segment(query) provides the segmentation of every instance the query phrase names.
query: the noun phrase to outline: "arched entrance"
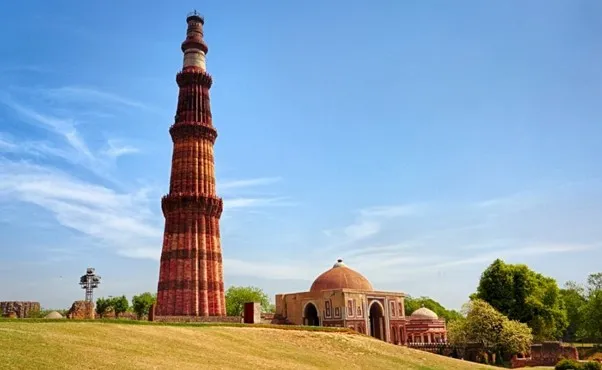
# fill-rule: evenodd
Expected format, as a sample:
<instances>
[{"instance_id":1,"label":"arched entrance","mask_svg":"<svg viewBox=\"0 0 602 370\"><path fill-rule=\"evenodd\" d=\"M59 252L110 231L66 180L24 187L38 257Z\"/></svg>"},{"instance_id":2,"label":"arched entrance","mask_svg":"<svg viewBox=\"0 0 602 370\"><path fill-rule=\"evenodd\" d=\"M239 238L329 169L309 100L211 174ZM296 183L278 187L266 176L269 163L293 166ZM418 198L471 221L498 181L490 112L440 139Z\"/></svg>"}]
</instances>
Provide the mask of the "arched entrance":
<instances>
[{"instance_id":1,"label":"arched entrance","mask_svg":"<svg viewBox=\"0 0 602 370\"><path fill-rule=\"evenodd\" d=\"M304 325L313 326L320 326L319 316L318 315L318 311L316 307L313 303L307 303L304 309L304 317L303 319Z\"/></svg>"},{"instance_id":2,"label":"arched entrance","mask_svg":"<svg viewBox=\"0 0 602 370\"><path fill-rule=\"evenodd\" d=\"M376 301L371 303L369 310L370 335L376 338L385 341L385 335L384 316L383 307Z\"/></svg>"}]
</instances>

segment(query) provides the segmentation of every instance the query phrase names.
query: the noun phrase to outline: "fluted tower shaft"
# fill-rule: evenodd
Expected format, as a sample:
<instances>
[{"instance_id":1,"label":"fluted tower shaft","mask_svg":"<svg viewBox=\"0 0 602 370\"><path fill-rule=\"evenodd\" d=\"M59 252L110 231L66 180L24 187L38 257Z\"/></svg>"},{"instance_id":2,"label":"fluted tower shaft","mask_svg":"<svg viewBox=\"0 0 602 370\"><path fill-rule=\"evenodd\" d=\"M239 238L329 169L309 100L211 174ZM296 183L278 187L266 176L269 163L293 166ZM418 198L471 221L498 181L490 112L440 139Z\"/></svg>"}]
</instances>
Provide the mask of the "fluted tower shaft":
<instances>
[{"instance_id":1,"label":"fluted tower shaft","mask_svg":"<svg viewBox=\"0 0 602 370\"><path fill-rule=\"evenodd\" d=\"M225 306L222 259L219 222L223 207L222 199L217 197L214 164L214 144L218 134L212 123L209 94L213 79L206 71L205 57L209 49L203 39L204 19L195 12L187 17L188 28L186 38L182 45L184 55L183 68L177 75L176 80L179 87L178 104L174 123L169 130L173 143L173 153L169 193L162 198L162 208L165 219L165 226L159 278L156 311L156 316L222 316L226 315Z\"/></svg>"}]
</instances>

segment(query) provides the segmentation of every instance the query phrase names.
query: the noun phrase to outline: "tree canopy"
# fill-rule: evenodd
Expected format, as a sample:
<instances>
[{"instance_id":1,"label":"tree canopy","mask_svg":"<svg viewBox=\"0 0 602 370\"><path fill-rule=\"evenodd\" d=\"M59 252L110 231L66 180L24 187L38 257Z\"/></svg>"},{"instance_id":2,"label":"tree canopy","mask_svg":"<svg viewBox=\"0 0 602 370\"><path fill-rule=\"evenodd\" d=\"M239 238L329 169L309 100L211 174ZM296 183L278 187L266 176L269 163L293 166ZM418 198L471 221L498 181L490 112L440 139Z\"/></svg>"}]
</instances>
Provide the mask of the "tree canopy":
<instances>
[{"instance_id":1,"label":"tree canopy","mask_svg":"<svg viewBox=\"0 0 602 370\"><path fill-rule=\"evenodd\" d=\"M474 299L462 307L467 318L459 319L451 323L448 327L448 338L451 343L456 344L463 345L467 343L478 343L483 345L486 351L494 353L497 352L510 355L528 352L533 339L532 330L525 324L514 320L510 320L485 301L478 299Z\"/></svg>"},{"instance_id":2,"label":"tree canopy","mask_svg":"<svg viewBox=\"0 0 602 370\"><path fill-rule=\"evenodd\" d=\"M560 290L555 280L533 271L523 264L507 264L498 258L483 272L476 293L470 297L480 299L488 303L494 308L509 318L529 325L533 331L534 337L538 340L544 340L560 338L568 325L567 316Z\"/></svg>"},{"instance_id":3,"label":"tree canopy","mask_svg":"<svg viewBox=\"0 0 602 370\"><path fill-rule=\"evenodd\" d=\"M268 296L260 288L252 286L243 287L232 286L228 288L225 294L227 316L238 316L242 315L245 302L259 302L263 312L269 312L271 308L270 302Z\"/></svg>"},{"instance_id":4,"label":"tree canopy","mask_svg":"<svg viewBox=\"0 0 602 370\"><path fill-rule=\"evenodd\" d=\"M406 296L404 300L404 307L406 316L410 316L412 312L423 306L431 310L437 314L440 318L444 318L448 322L450 322L458 319L462 317L461 313L457 311L453 310L448 310L444 307L438 302L428 297L424 297L414 298L410 296Z\"/></svg>"},{"instance_id":5,"label":"tree canopy","mask_svg":"<svg viewBox=\"0 0 602 370\"><path fill-rule=\"evenodd\" d=\"M602 342L602 272L588 275L587 282L587 286L582 286L574 282L568 282L562 292L566 307L569 324L568 328L565 334L566 340L572 341L577 340L581 341Z\"/></svg>"},{"instance_id":6,"label":"tree canopy","mask_svg":"<svg viewBox=\"0 0 602 370\"><path fill-rule=\"evenodd\" d=\"M119 297L105 298L103 297L97 298L95 311L102 317L111 311L115 314L115 317L119 317L119 315L125 312L129 309L129 303L125 295Z\"/></svg>"},{"instance_id":7,"label":"tree canopy","mask_svg":"<svg viewBox=\"0 0 602 370\"><path fill-rule=\"evenodd\" d=\"M146 292L139 295L133 296L132 301L132 306L133 310L137 315L139 319L148 314L152 305L156 302L156 295L149 292Z\"/></svg>"}]
</instances>

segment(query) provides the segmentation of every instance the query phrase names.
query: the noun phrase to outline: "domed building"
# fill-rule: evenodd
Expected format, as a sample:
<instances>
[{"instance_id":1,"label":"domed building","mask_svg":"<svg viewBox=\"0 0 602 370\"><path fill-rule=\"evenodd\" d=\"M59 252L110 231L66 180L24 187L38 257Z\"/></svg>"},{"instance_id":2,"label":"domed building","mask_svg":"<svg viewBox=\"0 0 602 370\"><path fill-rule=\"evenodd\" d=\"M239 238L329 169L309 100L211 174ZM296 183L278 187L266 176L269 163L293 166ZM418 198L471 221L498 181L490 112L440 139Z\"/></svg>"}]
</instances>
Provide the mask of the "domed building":
<instances>
[{"instance_id":1,"label":"domed building","mask_svg":"<svg viewBox=\"0 0 602 370\"><path fill-rule=\"evenodd\" d=\"M412 313L409 318L409 322L406 325L406 343L442 343L447 342L447 337L445 321L444 319L439 319L438 314L423 306Z\"/></svg>"},{"instance_id":2,"label":"domed building","mask_svg":"<svg viewBox=\"0 0 602 370\"><path fill-rule=\"evenodd\" d=\"M436 342L434 338L445 338L445 322L443 321L443 335L440 336L441 322L435 313L425 308L419 309L407 320L404 310L404 293L380 291L374 289L370 281L358 272L350 268L340 259L331 268L317 277L307 292L284 294L278 294L275 299L276 307L275 315L283 321L291 324L332 327L347 327L390 343L401 344L422 342L427 343ZM436 328L438 335L434 336L426 333L433 333Z\"/></svg>"}]
</instances>

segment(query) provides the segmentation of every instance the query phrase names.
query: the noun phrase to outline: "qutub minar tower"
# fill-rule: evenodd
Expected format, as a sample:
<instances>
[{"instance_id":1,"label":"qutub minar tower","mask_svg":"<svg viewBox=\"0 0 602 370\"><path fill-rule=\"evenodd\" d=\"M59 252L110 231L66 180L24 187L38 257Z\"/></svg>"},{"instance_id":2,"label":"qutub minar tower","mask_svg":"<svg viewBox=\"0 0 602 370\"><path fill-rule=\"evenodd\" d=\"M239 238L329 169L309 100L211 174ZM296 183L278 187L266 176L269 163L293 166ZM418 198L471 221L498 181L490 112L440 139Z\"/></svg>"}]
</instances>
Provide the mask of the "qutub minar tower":
<instances>
[{"instance_id":1,"label":"qutub minar tower","mask_svg":"<svg viewBox=\"0 0 602 370\"><path fill-rule=\"evenodd\" d=\"M179 89L178 104L174 122L169 131L173 141L173 152L169 194L162 198L162 209L165 219L165 226L155 312L156 316L226 316L221 246L220 242L219 221L223 207L222 199L217 197L214 164L214 148L217 132L212 123L209 94L213 79L206 71L205 60L208 48L203 38L204 18L195 11L187 16L187 35L181 46L184 56L182 71L178 73L176 79Z\"/></svg>"}]
</instances>

